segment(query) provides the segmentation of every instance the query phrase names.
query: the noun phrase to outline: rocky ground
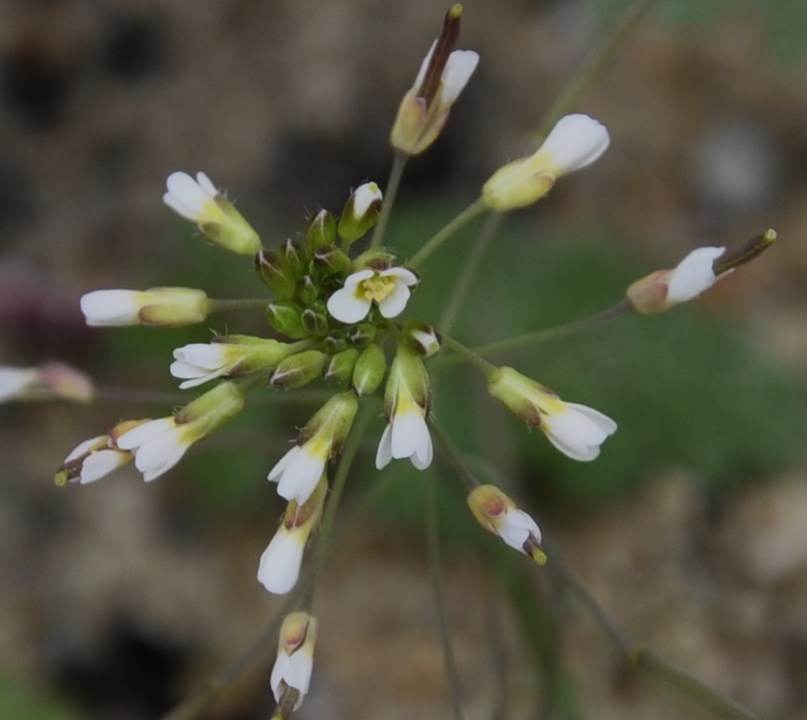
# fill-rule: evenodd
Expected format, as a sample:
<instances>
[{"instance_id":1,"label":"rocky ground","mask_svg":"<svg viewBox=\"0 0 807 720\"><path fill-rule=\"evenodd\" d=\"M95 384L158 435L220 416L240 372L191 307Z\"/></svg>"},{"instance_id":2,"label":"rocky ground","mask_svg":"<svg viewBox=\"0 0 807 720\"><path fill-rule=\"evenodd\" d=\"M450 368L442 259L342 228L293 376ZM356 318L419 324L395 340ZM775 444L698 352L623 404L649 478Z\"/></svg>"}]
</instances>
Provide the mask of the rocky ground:
<instances>
[{"instance_id":1,"label":"rocky ground","mask_svg":"<svg viewBox=\"0 0 807 720\"><path fill-rule=\"evenodd\" d=\"M124 382L110 368L143 381L164 377L137 366L105 365L103 341L83 327L77 298L96 287L145 287L185 271L190 241L160 201L165 175L178 168L206 170L273 239L296 233L306 213L323 205L337 210L351 185L387 177L387 128L444 11L425 0L404 3L238 0L223 3L115 0L107 3L0 0L0 239L0 364L23 365L58 356L79 363L109 384ZM280 511L269 486L253 492L254 506L200 504L187 473L144 485L131 470L88 488L54 488L50 477L69 449L110 422L110 409L11 405L0 409L0 677L37 695L62 697L79 707L78 717L131 720L157 717L248 646L278 605L253 580L258 558ZM639 243L664 258L678 258L683 247L739 242L773 224L783 241L747 272L721 316L736 321L764 352L803 379L807 349L805 306L807 267L807 57L779 59L765 3L748 3L692 26L654 15L625 42L608 73L578 106L607 123L613 140L607 158L553 195L548 217L602 218L622 236L626 253ZM548 509L548 526L596 599L626 633L768 719L807 719L807 477L798 464L716 498L700 492L694 471L650 468L639 494L573 515ZM391 531L381 522L351 534L321 588L321 636L313 689L299 717L356 718L448 717L450 711L422 540ZM441 193L470 197L494 167L524 152L542 113L598 37L598 18L587 2L468 1L460 46L478 49L483 62L433 152L412 164L405 200L430 202ZM452 547L445 552L447 609L470 718L492 717L502 667L512 718L542 717L542 695L524 639L483 569L475 555ZM658 720L699 716L696 708L646 677L629 673L589 617L545 576L534 583L558 619L560 654L582 717ZM268 659L264 657L209 716L236 720L269 716ZM132 411L115 406L114 419Z\"/></svg>"}]
</instances>

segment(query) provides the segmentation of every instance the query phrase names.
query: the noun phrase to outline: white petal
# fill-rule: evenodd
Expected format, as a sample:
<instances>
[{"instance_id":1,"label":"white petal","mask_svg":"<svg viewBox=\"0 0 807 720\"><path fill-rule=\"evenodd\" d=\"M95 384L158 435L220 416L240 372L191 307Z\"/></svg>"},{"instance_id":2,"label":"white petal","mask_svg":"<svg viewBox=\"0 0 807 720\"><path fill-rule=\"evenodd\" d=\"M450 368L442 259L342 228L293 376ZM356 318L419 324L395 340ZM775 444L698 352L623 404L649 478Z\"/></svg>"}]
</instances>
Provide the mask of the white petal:
<instances>
[{"instance_id":1,"label":"white petal","mask_svg":"<svg viewBox=\"0 0 807 720\"><path fill-rule=\"evenodd\" d=\"M355 190L353 201L353 215L358 218L363 218L372 203L383 199L383 195L377 184L373 182L369 182L362 185Z\"/></svg>"},{"instance_id":2,"label":"white petal","mask_svg":"<svg viewBox=\"0 0 807 720\"><path fill-rule=\"evenodd\" d=\"M185 172L175 172L167 177L166 185L168 190L163 197L164 202L185 218L197 222L205 204L213 199L216 194L215 188L204 173L198 173L197 178L202 182L198 182Z\"/></svg>"},{"instance_id":3,"label":"white petal","mask_svg":"<svg viewBox=\"0 0 807 720\"><path fill-rule=\"evenodd\" d=\"M617 426L615 422L603 414L589 407L572 403L566 403L567 411L546 418L543 427L549 440L559 450L573 459L580 461L590 461L599 456L601 443L616 430Z\"/></svg>"},{"instance_id":4,"label":"white petal","mask_svg":"<svg viewBox=\"0 0 807 720\"><path fill-rule=\"evenodd\" d=\"M144 422L119 436L116 443L119 448L126 450L130 450L135 449L148 441L172 430L176 426L172 416Z\"/></svg>"},{"instance_id":5,"label":"white petal","mask_svg":"<svg viewBox=\"0 0 807 720\"><path fill-rule=\"evenodd\" d=\"M668 284L667 302L681 303L692 299L712 286L717 280L713 268L713 262L725 252L725 247L703 247L693 251L672 271Z\"/></svg>"},{"instance_id":6,"label":"white petal","mask_svg":"<svg viewBox=\"0 0 807 720\"><path fill-rule=\"evenodd\" d=\"M121 326L133 324L138 322L138 314L141 307L139 300L140 293L130 290L118 289L114 290L99 290L85 294L79 302L88 326Z\"/></svg>"},{"instance_id":7,"label":"white petal","mask_svg":"<svg viewBox=\"0 0 807 720\"><path fill-rule=\"evenodd\" d=\"M313 667L313 658L311 654L304 649L301 649L291 655L289 664L284 675L284 679L287 685L298 690L300 694L300 696L294 708L297 709L301 703L304 696L308 693Z\"/></svg>"},{"instance_id":8,"label":"white petal","mask_svg":"<svg viewBox=\"0 0 807 720\"><path fill-rule=\"evenodd\" d=\"M214 344L208 343L193 343L174 350L173 355L175 359L202 368L213 370L222 366L227 360L227 349L223 344L219 343Z\"/></svg>"},{"instance_id":9,"label":"white petal","mask_svg":"<svg viewBox=\"0 0 807 720\"><path fill-rule=\"evenodd\" d=\"M451 53L443 73L443 85L440 102L443 107L447 107L453 104L475 70L479 61L478 53L468 50L456 50Z\"/></svg>"},{"instance_id":10,"label":"white petal","mask_svg":"<svg viewBox=\"0 0 807 720\"><path fill-rule=\"evenodd\" d=\"M378 303L379 310L382 316L386 318L393 318L398 316L405 308L411 294L409 289L402 281L397 281L394 285L391 293Z\"/></svg>"},{"instance_id":11,"label":"white petal","mask_svg":"<svg viewBox=\"0 0 807 720\"><path fill-rule=\"evenodd\" d=\"M327 303L327 308L332 317L346 324L352 324L360 321L366 317L369 312L371 305L371 301L366 299L356 297L355 292L346 286L332 294Z\"/></svg>"},{"instance_id":12,"label":"white petal","mask_svg":"<svg viewBox=\"0 0 807 720\"><path fill-rule=\"evenodd\" d=\"M304 544L298 541L285 527L281 526L260 558L257 580L270 592L277 594L284 594L292 590L298 579L303 556Z\"/></svg>"},{"instance_id":13,"label":"white petal","mask_svg":"<svg viewBox=\"0 0 807 720\"><path fill-rule=\"evenodd\" d=\"M107 436L103 435L82 442L65 458L64 463L65 464L82 456L88 453L92 450L106 446L107 442Z\"/></svg>"},{"instance_id":14,"label":"white petal","mask_svg":"<svg viewBox=\"0 0 807 720\"><path fill-rule=\"evenodd\" d=\"M175 466L184 455L189 446L186 442L182 442L181 438L175 433L171 433L156 438L143 445L136 451L135 460L136 467L143 475L143 479L148 482L157 478Z\"/></svg>"},{"instance_id":15,"label":"white petal","mask_svg":"<svg viewBox=\"0 0 807 720\"><path fill-rule=\"evenodd\" d=\"M382 469L388 465L392 459L391 441L392 435L392 425L388 424L385 428L381 437L377 451L375 464L377 469Z\"/></svg>"},{"instance_id":16,"label":"white petal","mask_svg":"<svg viewBox=\"0 0 807 720\"><path fill-rule=\"evenodd\" d=\"M609 136L605 127L596 120L584 114L573 114L561 118L547 137L537 154L548 154L551 165L547 170L558 176L585 167L599 158L609 145Z\"/></svg>"},{"instance_id":17,"label":"white petal","mask_svg":"<svg viewBox=\"0 0 807 720\"><path fill-rule=\"evenodd\" d=\"M315 456L306 450L306 446L300 446L296 448L298 452L291 456L294 448L287 455L291 455L282 469L282 474L277 478L278 486L278 494L288 500L296 500L300 505L307 501L322 476L326 458ZM269 479L273 480L277 475L277 465L270 474Z\"/></svg>"},{"instance_id":18,"label":"white petal","mask_svg":"<svg viewBox=\"0 0 807 720\"><path fill-rule=\"evenodd\" d=\"M270 682L276 702L280 702L282 696L283 690L281 683L284 679L292 658L285 652L281 650L278 654L270 676Z\"/></svg>"},{"instance_id":19,"label":"white petal","mask_svg":"<svg viewBox=\"0 0 807 720\"><path fill-rule=\"evenodd\" d=\"M531 534L540 543L541 533L535 521L526 513L520 510L514 509L510 509L501 520L499 528L497 531L504 542L515 549L523 552L523 546Z\"/></svg>"},{"instance_id":20,"label":"white petal","mask_svg":"<svg viewBox=\"0 0 807 720\"><path fill-rule=\"evenodd\" d=\"M130 457L125 453L113 450L101 450L91 454L83 461L80 473L78 477L80 484L88 484L97 481L119 467L125 464L129 461Z\"/></svg>"}]
</instances>

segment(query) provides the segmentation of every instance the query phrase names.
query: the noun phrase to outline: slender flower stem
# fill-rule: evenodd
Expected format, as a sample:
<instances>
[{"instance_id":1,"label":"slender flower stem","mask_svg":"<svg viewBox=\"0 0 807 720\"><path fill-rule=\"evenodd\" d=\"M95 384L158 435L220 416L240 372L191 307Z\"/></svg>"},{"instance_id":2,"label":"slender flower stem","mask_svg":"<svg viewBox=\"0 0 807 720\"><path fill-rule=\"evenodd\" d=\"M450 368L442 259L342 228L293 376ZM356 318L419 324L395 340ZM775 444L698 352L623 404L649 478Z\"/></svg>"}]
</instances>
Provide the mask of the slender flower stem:
<instances>
[{"instance_id":1,"label":"slender flower stem","mask_svg":"<svg viewBox=\"0 0 807 720\"><path fill-rule=\"evenodd\" d=\"M459 214L445 226L420 248L410 260L408 264L416 266L422 263L435 251L447 241L450 237L461 229L467 223L487 210L486 206L481 198L479 198Z\"/></svg>"},{"instance_id":2,"label":"slender flower stem","mask_svg":"<svg viewBox=\"0 0 807 720\"><path fill-rule=\"evenodd\" d=\"M430 471L425 479L426 493L425 514L430 576L434 593L440 631L441 643L454 720L463 720L464 716L460 699L460 683L455 657L451 643L443 593L439 538L438 507L436 488L436 474Z\"/></svg>"},{"instance_id":3,"label":"slender flower stem","mask_svg":"<svg viewBox=\"0 0 807 720\"><path fill-rule=\"evenodd\" d=\"M457 354L461 356L479 369L483 373L487 376L496 370L495 366L484 359L474 350L468 348L454 339L448 336L442 336L443 345L449 348Z\"/></svg>"},{"instance_id":4,"label":"slender flower stem","mask_svg":"<svg viewBox=\"0 0 807 720\"><path fill-rule=\"evenodd\" d=\"M557 121L579 102L579 101L602 75L618 49L623 46L626 38L636 26L655 5L658 0L639 0L630 6L601 45L596 47L549 109L533 139L536 148L541 144Z\"/></svg>"},{"instance_id":5,"label":"slender flower stem","mask_svg":"<svg viewBox=\"0 0 807 720\"><path fill-rule=\"evenodd\" d=\"M445 457L453 467L470 492L481 484L467 466L450 440L439 424L432 419L430 423L431 430L433 435L441 447L441 451Z\"/></svg>"},{"instance_id":6,"label":"slender flower stem","mask_svg":"<svg viewBox=\"0 0 807 720\"><path fill-rule=\"evenodd\" d=\"M329 547L339 504L349 472L365 433L366 428L372 414L370 410L370 404L363 404L345 443L330 490L317 538L313 560L311 581L307 587L307 591L301 608L311 610L316 582L325 566L329 553Z\"/></svg>"},{"instance_id":7,"label":"slender flower stem","mask_svg":"<svg viewBox=\"0 0 807 720\"><path fill-rule=\"evenodd\" d=\"M402 176L409 157L407 154L397 151L394 156L389 178L386 188L384 190L384 199L381 211L376 223L370 244L371 248L379 247L382 244L393 205L396 198Z\"/></svg>"},{"instance_id":8,"label":"slender flower stem","mask_svg":"<svg viewBox=\"0 0 807 720\"><path fill-rule=\"evenodd\" d=\"M528 347L574 335L600 326L632 310L630 304L625 298L614 305L592 316L564 325L540 330L477 347L468 351L478 356L487 356L507 351Z\"/></svg>"},{"instance_id":9,"label":"slender flower stem","mask_svg":"<svg viewBox=\"0 0 807 720\"><path fill-rule=\"evenodd\" d=\"M639 643L635 642L616 625L588 591L560 552L555 541L544 532L542 542L549 560L547 566L555 578L582 606L604 633L614 647L632 667L638 668L663 681L680 693L688 696L723 720L756 720L754 715L693 676L673 666Z\"/></svg>"},{"instance_id":10,"label":"slender flower stem","mask_svg":"<svg viewBox=\"0 0 807 720\"><path fill-rule=\"evenodd\" d=\"M446 307L439 322L439 327L446 333L450 332L452 326L467 295L471 284L487 249L499 226L503 216L500 212L489 215L469 254L465 259L461 274L457 279Z\"/></svg>"},{"instance_id":11,"label":"slender flower stem","mask_svg":"<svg viewBox=\"0 0 807 720\"><path fill-rule=\"evenodd\" d=\"M217 312L250 309L265 309L268 304L268 300L264 298L246 298L242 299L208 299L208 307L210 312Z\"/></svg>"}]
</instances>

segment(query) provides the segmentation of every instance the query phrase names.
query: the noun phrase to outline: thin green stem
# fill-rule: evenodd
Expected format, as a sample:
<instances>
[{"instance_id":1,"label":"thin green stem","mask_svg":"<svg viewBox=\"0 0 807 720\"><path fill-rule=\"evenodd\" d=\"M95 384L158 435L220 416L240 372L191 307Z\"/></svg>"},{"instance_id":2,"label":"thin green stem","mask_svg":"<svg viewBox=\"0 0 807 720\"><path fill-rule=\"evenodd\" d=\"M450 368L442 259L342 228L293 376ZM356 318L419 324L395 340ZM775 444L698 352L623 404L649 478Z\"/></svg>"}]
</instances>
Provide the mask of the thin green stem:
<instances>
[{"instance_id":1,"label":"thin green stem","mask_svg":"<svg viewBox=\"0 0 807 720\"><path fill-rule=\"evenodd\" d=\"M543 545L549 560L547 566L555 578L582 606L600 628L613 646L631 666L642 670L665 683L678 692L691 698L723 720L757 720L749 712L690 674L676 668L642 645L633 640L616 625L588 591L562 554L553 539L544 532Z\"/></svg>"},{"instance_id":2,"label":"thin green stem","mask_svg":"<svg viewBox=\"0 0 807 720\"><path fill-rule=\"evenodd\" d=\"M631 305L625 298L614 305L592 316L564 325L540 330L473 348L469 351L478 356L488 356L499 353L532 346L551 341L559 340L600 326L622 315L631 310Z\"/></svg>"},{"instance_id":3,"label":"thin green stem","mask_svg":"<svg viewBox=\"0 0 807 720\"><path fill-rule=\"evenodd\" d=\"M447 459L467 488L469 492L473 490L481 484L467 466L451 441L438 423L431 419L430 424L432 434L440 446L443 456Z\"/></svg>"},{"instance_id":4,"label":"thin green stem","mask_svg":"<svg viewBox=\"0 0 807 720\"><path fill-rule=\"evenodd\" d=\"M623 44L627 36L654 6L658 0L637 0L621 17L612 31L599 46L595 48L547 112L542 123L533 140L536 147L541 144L557 121L579 102L579 101L601 76L616 52Z\"/></svg>"},{"instance_id":5,"label":"thin green stem","mask_svg":"<svg viewBox=\"0 0 807 720\"><path fill-rule=\"evenodd\" d=\"M495 366L484 359L475 351L468 348L454 339L448 336L442 336L442 342L444 346L450 349L459 356L471 363L487 376L496 370Z\"/></svg>"},{"instance_id":6,"label":"thin green stem","mask_svg":"<svg viewBox=\"0 0 807 720\"><path fill-rule=\"evenodd\" d=\"M500 212L489 215L470 252L466 258L460 275L457 279L448 302L439 322L439 327L446 333L450 332L452 326L467 295L468 291L486 251L500 224L503 216Z\"/></svg>"},{"instance_id":7,"label":"thin green stem","mask_svg":"<svg viewBox=\"0 0 807 720\"><path fill-rule=\"evenodd\" d=\"M371 412L368 404L363 404L359 414L354 423L343 449L331 487L318 534L314 552L311 581L302 605L310 610L313 604L313 595L316 583L324 568L329 554L328 549L331 541L337 511L350 469L355 458L371 416Z\"/></svg>"},{"instance_id":8,"label":"thin green stem","mask_svg":"<svg viewBox=\"0 0 807 720\"><path fill-rule=\"evenodd\" d=\"M486 206L480 197L473 203L461 212L420 248L410 260L408 264L415 266L422 264L428 257L440 247L466 224L487 210Z\"/></svg>"},{"instance_id":9,"label":"thin green stem","mask_svg":"<svg viewBox=\"0 0 807 720\"><path fill-rule=\"evenodd\" d=\"M386 188L384 190L384 202L376 223L370 244L371 248L379 247L382 244L388 223L392 208L397 195L403 173L409 156L404 153L397 151L394 156L392 165Z\"/></svg>"},{"instance_id":10,"label":"thin green stem","mask_svg":"<svg viewBox=\"0 0 807 720\"><path fill-rule=\"evenodd\" d=\"M265 298L243 298L241 299L208 299L208 310L210 313L236 310L253 309L265 309L270 302Z\"/></svg>"},{"instance_id":11,"label":"thin green stem","mask_svg":"<svg viewBox=\"0 0 807 720\"><path fill-rule=\"evenodd\" d=\"M442 649L454 720L463 720L463 712L460 698L461 692L458 672L455 657L451 643L443 593L439 538L438 505L436 487L436 476L434 472L429 472L425 480L426 490L426 502L425 506L428 553L430 576L435 598Z\"/></svg>"}]
</instances>

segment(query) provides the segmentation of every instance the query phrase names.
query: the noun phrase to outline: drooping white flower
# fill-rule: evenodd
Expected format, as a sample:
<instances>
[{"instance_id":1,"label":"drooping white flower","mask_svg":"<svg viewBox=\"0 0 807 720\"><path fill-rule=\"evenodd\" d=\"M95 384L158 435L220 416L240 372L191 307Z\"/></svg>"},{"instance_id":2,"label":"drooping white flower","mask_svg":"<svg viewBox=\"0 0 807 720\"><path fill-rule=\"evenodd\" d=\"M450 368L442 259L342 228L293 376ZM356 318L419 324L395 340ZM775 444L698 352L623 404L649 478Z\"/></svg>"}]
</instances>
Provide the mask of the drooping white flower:
<instances>
[{"instance_id":1,"label":"drooping white flower","mask_svg":"<svg viewBox=\"0 0 807 720\"><path fill-rule=\"evenodd\" d=\"M560 119L538 150L531 156L511 162L499 169L487 180L482 189L482 198L488 208L501 212L530 205L548 193L558 178L588 165L598 159L607 148L610 140L606 128L596 120L584 114L572 114Z\"/></svg>"},{"instance_id":2,"label":"drooping white flower","mask_svg":"<svg viewBox=\"0 0 807 720\"><path fill-rule=\"evenodd\" d=\"M81 309L89 326L113 326L146 325L165 327L172 327L203 322L211 309L206 295L202 290L180 287L160 287L142 291L119 289L94 291L86 294L80 300Z\"/></svg>"},{"instance_id":3,"label":"drooping white flower","mask_svg":"<svg viewBox=\"0 0 807 720\"><path fill-rule=\"evenodd\" d=\"M289 503L282 522L260 559L257 579L268 591L277 594L284 594L293 589L299 577L305 547L311 533L319 523L328 486L327 477L323 475L311 496L303 506L293 501Z\"/></svg>"},{"instance_id":4,"label":"drooping white flower","mask_svg":"<svg viewBox=\"0 0 807 720\"><path fill-rule=\"evenodd\" d=\"M411 294L409 288L419 283L417 275L409 270L399 267L393 267L380 271L370 268L363 269L348 276L342 288L331 295L327 303L328 312L336 319L347 324L357 323L365 318L369 312L373 301L377 304L381 315L386 318L396 318L404 309Z\"/></svg>"},{"instance_id":5,"label":"drooping white flower","mask_svg":"<svg viewBox=\"0 0 807 720\"><path fill-rule=\"evenodd\" d=\"M116 469L131 462L135 456L129 451L120 449L117 445L117 438L140 423L137 421L128 421L121 423L104 435L89 439L79 444L65 459L55 476L56 485L63 485L68 482L77 482L81 484L88 484L96 481L104 477Z\"/></svg>"},{"instance_id":6,"label":"drooping white flower","mask_svg":"<svg viewBox=\"0 0 807 720\"><path fill-rule=\"evenodd\" d=\"M393 361L385 391L385 407L388 423L382 435L376 454L376 467L381 470L393 459L408 458L416 469L428 468L433 458L433 445L426 420L429 404L429 389L428 376L419 357L401 345Z\"/></svg>"},{"instance_id":7,"label":"drooping white flower","mask_svg":"<svg viewBox=\"0 0 807 720\"><path fill-rule=\"evenodd\" d=\"M313 654L316 642L317 626L316 619L307 612L298 611L288 615L284 620L280 633L277 657L271 673L270 682L276 702L280 703L286 693L294 692L297 696L292 709L297 711L309 689L313 666Z\"/></svg>"},{"instance_id":8,"label":"drooping white flower","mask_svg":"<svg viewBox=\"0 0 807 720\"><path fill-rule=\"evenodd\" d=\"M260 239L255 231L224 195L220 193L205 173L198 172L195 179L185 172L178 171L170 174L166 180L167 191L163 197L164 202L181 216L196 223L203 234L226 249L239 254L252 255L261 250Z\"/></svg>"},{"instance_id":9,"label":"drooping white flower","mask_svg":"<svg viewBox=\"0 0 807 720\"><path fill-rule=\"evenodd\" d=\"M478 522L488 531L498 536L509 546L532 557L539 565L546 561L546 557L540 548L541 534L539 527L529 514L519 509L512 500L494 485L481 485L473 489L467 499L468 504Z\"/></svg>"},{"instance_id":10,"label":"drooping white flower","mask_svg":"<svg viewBox=\"0 0 807 720\"><path fill-rule=\"evenodd\" d=\"M243 390L233 383L224 382L187 405L173 416L143 422L119 437L116 443L120 449L135 451L135 466L142 474L145 481L150 481L165 473L178 463L192 444L206 437L230 419L242 409L244 404Z\"/></svg>"},{"instance_id":11,"label":"drooping white flower","mask_svg":"<svg viewBox=\"0 0 807 720\"><path fill-rule=\"evenodd\" d=\"M601 444L617 429L616 423L601 412L580 404L563 402L554 392L508 367L500 367L490 374L488 385L489 393L498 399L513 412L531 425L539 427L556 448L573 459L581 461L590 461L599 456Z\"/></svg>"},{"instance_id":12,"label":"drooping white flower","mask_svg":"<svg viewBox=\"0 0 807 720\"><path fill-rule=\"evenodd\" d=\"M391 143L394 148L409 155L419 154L429 147L439 135L448 118L449 111L475 70L480 57L476 52L465 50L451 50L459 29L461 6L455 4L447 14L442 34L433 43L421 65L413 86L405 95L401 103L391 133Z\"/></svg>"},{"instance_id":13,"label":"drooping white flower","mask_svg":"<svg viewBox=\"0 0 807 720\"><path fill-rule=\"evenodd\" d=\"M278 482L278 494L288 500L292 500L303 506L308 500L323 475L327 461L338 454L349 431L358 408L357 399L351 391L334 396L318 411L301 432L296 445L289 450L275 465L268 475L268 481Z\"/></svg>"}]
</instances>

